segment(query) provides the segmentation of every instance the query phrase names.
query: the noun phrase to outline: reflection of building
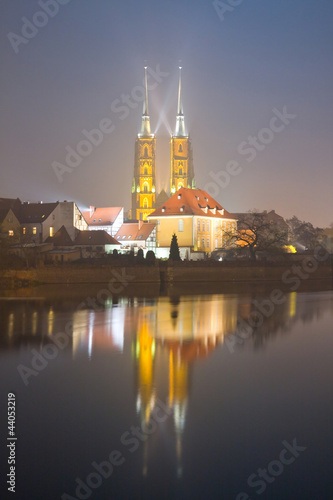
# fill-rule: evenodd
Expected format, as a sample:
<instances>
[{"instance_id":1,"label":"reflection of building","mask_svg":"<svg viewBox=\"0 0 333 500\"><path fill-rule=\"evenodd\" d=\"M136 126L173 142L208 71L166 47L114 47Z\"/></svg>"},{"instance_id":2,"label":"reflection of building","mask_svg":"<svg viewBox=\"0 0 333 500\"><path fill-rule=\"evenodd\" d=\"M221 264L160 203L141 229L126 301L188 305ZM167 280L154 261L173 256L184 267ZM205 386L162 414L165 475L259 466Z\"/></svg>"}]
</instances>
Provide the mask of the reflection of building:
<instances>
[{"instance_id":1,"label":"reflection of building","mask_svg":"<svg viewBox=\"0 0 333 500\"><path fill-rule=\"evenodd\" d=\"M154 306L141 306L138 310L136 333L132 343L132 353L136 368L136 377L137 411L140 417L142 429L148 422L157 400L165 400L164 390L167 390L167 400L172 413L172 418L168 423L169 432L174 432L175 452L177 459L177 474L179 478L182 474L182 437L184 432L187 412L192 365L197 359L207 357L223 340L225 335L232 332L236 328L237 318L237 299L220 296L215 296L206 301L202 296L188 301L177 298L159 298ZM144 443L143 456L143 473L148 474L149 443L147 439Z\"/></svg>"}]
</instances>

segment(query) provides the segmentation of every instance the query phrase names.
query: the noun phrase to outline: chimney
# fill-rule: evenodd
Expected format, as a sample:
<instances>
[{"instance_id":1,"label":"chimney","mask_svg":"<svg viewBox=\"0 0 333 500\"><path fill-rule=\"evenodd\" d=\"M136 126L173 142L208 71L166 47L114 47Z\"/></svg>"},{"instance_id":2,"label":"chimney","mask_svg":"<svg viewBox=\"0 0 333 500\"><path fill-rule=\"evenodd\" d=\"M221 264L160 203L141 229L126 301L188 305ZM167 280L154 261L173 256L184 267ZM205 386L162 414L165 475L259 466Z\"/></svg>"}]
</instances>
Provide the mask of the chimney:
<instances>
[{"instance_id":1,"label":"chimney","mask_svg":"<svg viewBox=\"0 0 333 500\"><path fill-rule=\"evenodd\" d=\"M94 206L90 206L89 208L90 216L91 217L95 211L95 207Z\"/></svg>"}]
</instances>

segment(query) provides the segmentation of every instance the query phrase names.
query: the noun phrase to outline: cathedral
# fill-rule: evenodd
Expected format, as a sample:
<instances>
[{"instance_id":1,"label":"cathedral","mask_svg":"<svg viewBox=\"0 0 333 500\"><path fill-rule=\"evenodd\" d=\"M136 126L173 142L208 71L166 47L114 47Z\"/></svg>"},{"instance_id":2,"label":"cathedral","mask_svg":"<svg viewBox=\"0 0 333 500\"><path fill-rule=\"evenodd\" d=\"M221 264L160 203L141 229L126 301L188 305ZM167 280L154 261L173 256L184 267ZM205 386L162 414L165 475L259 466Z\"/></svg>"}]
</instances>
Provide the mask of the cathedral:
<instances>
[{"instance_id":1,"label":"cathedral","mask_svg":"<svg viewBox=\"0 0 333 500\"><path fill-rule=\"evenodd\" d=\"M158 207L160 200L162 204L167 198L157 197L156 190L156 163L155 159L156 141L155 135L151 133L149 109L148 104L147 67L145 67L145 93L140 131L137 136L135 144L134 173L132 187L131 219L140 220L146 221L148 216ZM190 139L186 132L182 100L181 75L181 67L179 67L179 77L178 100L175 132L171 137L171 160L170 193L173 194L183 187L193 189L195 188L192 148Z\"/></svg>"}]
</instances>

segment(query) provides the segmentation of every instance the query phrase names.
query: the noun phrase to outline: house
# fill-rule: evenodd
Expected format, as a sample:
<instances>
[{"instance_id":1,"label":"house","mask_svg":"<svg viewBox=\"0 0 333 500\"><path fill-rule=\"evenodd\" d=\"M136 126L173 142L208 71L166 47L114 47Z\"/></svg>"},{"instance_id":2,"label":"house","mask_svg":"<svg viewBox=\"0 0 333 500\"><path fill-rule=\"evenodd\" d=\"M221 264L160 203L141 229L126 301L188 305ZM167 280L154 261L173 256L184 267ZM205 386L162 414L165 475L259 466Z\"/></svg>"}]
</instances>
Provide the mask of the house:
<instances>
[{"instance_id":1,"label":"house","mask_svg":"<svg viewBox=\"0 0 333 500\"><path fill-rule=\"evenodd\" d=\"M90 206L89 211L83 211L82 214L86 221L88 225L88 230L102 230L106 231L109 235L114 237L120 228L123 223L124 217L124 211L123 207L98 207Z\"/></svg>"},{"instance_id":2,"label":"house","mask_svg":"<svg viewBox=\"0 0 333 500\"><path fill-rule=\"evenodd\" d=\"M48 263L55 262L67 262L77 260L81 258L101 257L107 253L111 253L114 249L119 248L120 244L104 230L99 230L93 231L85 230L81 231L77 230L76 235L73 241L64 225L52 237L51 236L46 239L46 243L52 244L52 250L47 252L45 261Z\"/></svg>"},{"instance_id":3,"label":"house","mask_svg":"<svg viewBox=\"0 0 333 500\"><path fill-rule=\"evenodd\" d=\"M223 247L223 234L225 230L236 230L237 224L236 217L226 210L204 190L186 188L182 187L161 206L148 216L149 220L157 224L157 245L156 256L162 258L167 258L169 255L170 244L173 233L177 235L181 258L189 258L194 259L203 258L205 254L209 254L217 248Z\"/></svg>"},{"instance_id":4,"label":"house","mask_svg":"<svg viewBox=\"0 0 333 500\"><path fill-rule=\"evenodd\" d=\"M120 251L123 253L128 253L132 248L136 254L139 247L143 250L145 255L148 250L156 251L156 223L152 222L147 222L140 221L136 222L129 222L123 224L115 236L115 238L121 245Z\"/></svg>"},{"instance_id":5,"label":"house","mask_svg":"<svg viewBox=\"0 0 333 500\"><path fill-rule=\"evenodd\" d=\"M16 216L12 208L2 208L0 203L0 237L4 237L8 238L8 244L14 244L20 242L21 228L20 222Z\"/></svg>"},{"instance_id":6,"label":"house","mask_svg":"<svg viewBox=\"0 0 333 500\"><path fill-rule=\"evenodd\" d=\"M74 239L76 234L76 230L84 230L88 229L88 225L81 213L75 202L59 201L53 203L42 203L44 202L32 203L26 202L22 203L18 213L18 217L21 223L23 236L24 235L27 241L39 244L45 241L48 237L52 237L63 225L72 239Z\"/></svg>"}]
</instances>

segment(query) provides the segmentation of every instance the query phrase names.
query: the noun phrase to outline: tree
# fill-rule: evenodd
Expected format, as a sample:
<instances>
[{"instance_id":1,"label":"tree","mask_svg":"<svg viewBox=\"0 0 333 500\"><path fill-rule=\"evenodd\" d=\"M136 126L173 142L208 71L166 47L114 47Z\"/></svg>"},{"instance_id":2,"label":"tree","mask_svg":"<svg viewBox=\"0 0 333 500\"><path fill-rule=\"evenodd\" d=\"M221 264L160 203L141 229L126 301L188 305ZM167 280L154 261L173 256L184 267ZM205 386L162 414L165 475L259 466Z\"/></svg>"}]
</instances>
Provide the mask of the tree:
<instances>
[{"instance_id":1,"label":"tree","mask_svg":"<svg viewBox=\"0 0 333 500\"><path fill-rule=\"evenodd\" d=\"M226 248L235 247L236 243L238 248L247 248L249 252L251 260L256 260L256 251L282 251L283 247L288 243L288 233L285 227L273 222L269 219L268 214L264 212L251 211L247 213L237 215L238 220L237 229L228 230L224 232L224 245Z\"/></svg>"},{"instance_id":2,"label":"tree","mask_svg":"<svg viewBox=\"0 0 333 500\"><path fill-rule=\"evenodd\" d=\"M320 228L316 228L309 222L302 221L294 215L292 218L286 220L289 227L290 239L292 244L299 244L305 247L305 249L313 250L318 243L322 239L323 230Z\"/></svg>"},{"instance_id":3,"label":"tree","mask_svg":"<svg viewBox=\"0 0 333 500\"><path fill-rule=\"evenodd\" d=\"M155 262L155 255L154 251L150 250L149 250L146 255L146 259L147 263L152 264L156 263Z\"/></svg>"},{"instance_id":4,"label":"tree","mask_svg":"<svg viewBox=\"0 0 333 500\"><path fill-rule=\"evenodd\" d=\"M169 259L175 261L179 261L181 260L180 256L178 243L176 234L174 233L172 237L170 248L170 250Z\"/></svg>"}]
</instances>

